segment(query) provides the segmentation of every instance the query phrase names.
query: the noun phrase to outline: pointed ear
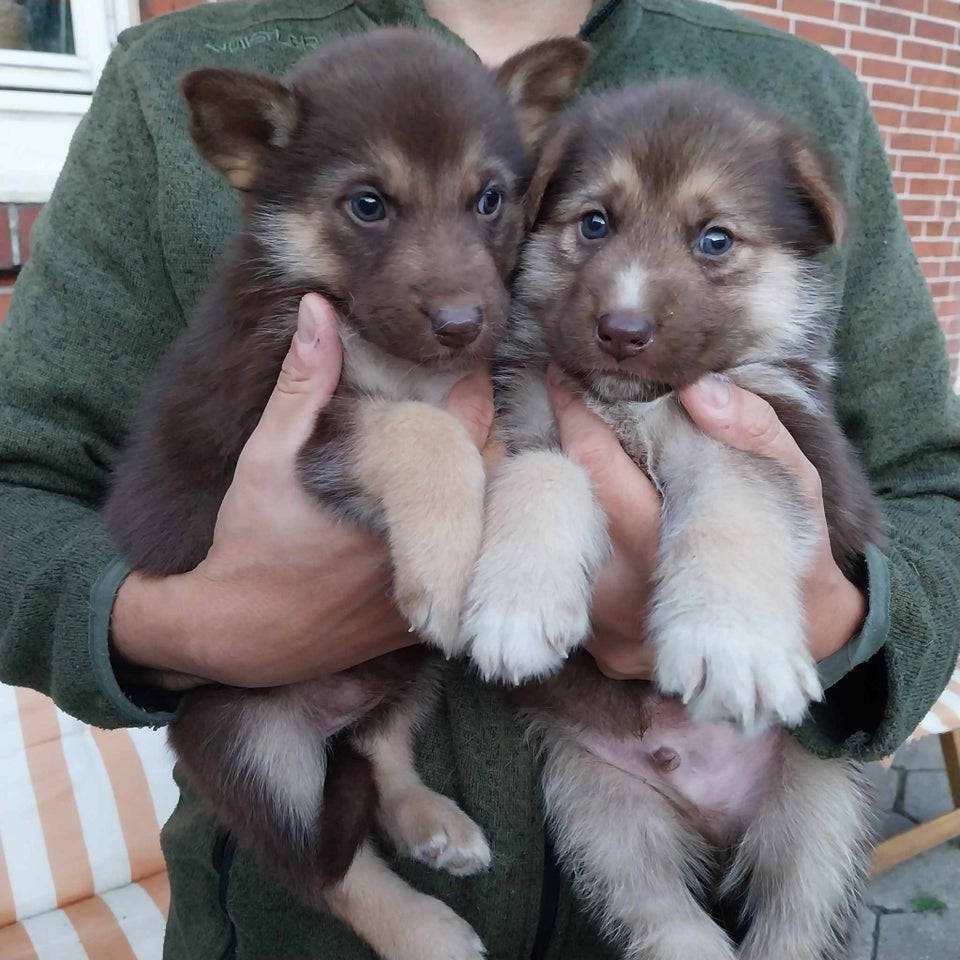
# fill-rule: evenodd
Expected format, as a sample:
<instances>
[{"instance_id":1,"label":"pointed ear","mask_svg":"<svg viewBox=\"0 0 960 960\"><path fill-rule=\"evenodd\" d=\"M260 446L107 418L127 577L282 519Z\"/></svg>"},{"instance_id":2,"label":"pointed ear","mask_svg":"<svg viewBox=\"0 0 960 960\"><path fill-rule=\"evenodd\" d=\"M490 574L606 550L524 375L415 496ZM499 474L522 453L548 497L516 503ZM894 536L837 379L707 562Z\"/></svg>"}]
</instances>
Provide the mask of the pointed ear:
<instances>
[{"instance_id":1,"label":"pointed ear","mask_svg":"<svg viewBox=\"0 0 960 960\"><path fill-rule=\"evenodd\" d=\"M188 73L182 82L182 91L191 115L190 133L201 155L238 189L249 190L255 182L265 161L273 149L284 147L289 141L300 117L300 105L296 93L276 79L269 76L225 69L204 68Z\"/></svg>"},{"instance_id":2,"label":"pointed ear","mask_svg":"<svg viewBox=\"0 0 960 960\"><path fill-rule=\"evenodd\" d=\"M530 231L537 222L544 197L551 181L559 169L570 140L571 129L569 124L557 124L547 135L541 146L537 163L523 199L525 229Z\"/></svg>"},{"instance_id":3,"label":"pointed ear","mask_svg":"<svg viewBox=\"0 0 960 960\"><path fill-rule=\"evenodd\" d=\"M801 134L791 133L787 138L784 148L786 159L798 188L807 200L816 218L821 238L826 246L841 245L845 237L849 219L849 212L842 198L840 185L832 163L828 156L815 148Z\"/></svg>"},{"instance_id":4,"label":"pointed ear","mask_svg":"<svg viewBox=\"0 0 960 960\"><path fill-rule=\"evenodd\" d=\"M566 104L573 95L589 64L592 54L589 44L572 37L546 40L519 52L504 62L496 72L497 81L505 92L508 100L517 111L525 148L532 153L538 147L549 122Z\"/></svg>"}]
</instances>

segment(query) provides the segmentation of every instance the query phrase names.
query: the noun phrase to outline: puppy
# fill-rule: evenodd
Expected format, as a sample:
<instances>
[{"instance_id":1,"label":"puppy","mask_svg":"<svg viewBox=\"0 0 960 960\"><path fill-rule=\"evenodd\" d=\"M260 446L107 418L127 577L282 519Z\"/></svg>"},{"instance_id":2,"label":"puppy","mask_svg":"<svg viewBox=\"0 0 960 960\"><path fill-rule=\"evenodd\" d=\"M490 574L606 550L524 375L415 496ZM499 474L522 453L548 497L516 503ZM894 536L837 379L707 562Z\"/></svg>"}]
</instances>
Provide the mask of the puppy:
<instances>
[{"instance_id":1,"label":"puppy","mask_svg":"<svg viewBox=\"0 0 960 960\"><path fill-rule=\"evenodd\" d=\"M162 576L192 569L205 556L238 456L262 413L294 331L299 300L308 291L321 291L339 308L345 358L341 385L298 457L303 486L336 515L387 536L394 569L396 600L412 629L449 656L457 647L459 613L480 542L485 479L481 459L462 426L440 407L450 389L474 364L489 357L507 322L508 287L523 229L521 190L530 173L527 158L551 114L571 95L588 61L587 46L574 39L545 42L517 55L492 74L470 53L411 30L384 30L336 42L300 63L284 80L229 70L199 69L182 82L194 140L203 156L244 193L244 223L185 332L171 349L144 401L104 512L120 552L139 570ZM481 830L454 804L424 787L412 766L411 739L430 704L435 671L425 648L411 648L321 680L261 691L208 687L185 694L169 734L182 772L241 846L310 907L329 907L386 959L477 958L483 949L472 929L445 906L408 888L379 861L366 839L376 824L403 853L462 875L484 868L491 857Z\"/></svg>"},{"instance_id":2,"label":"puppy","mask_svg":"<svg viewBox=\"0 0 960 960\"><path fill-rule=\"evenodd\" d=\"M543 745L545 800L563 862L627 956L653 960L732 960L737 940L744 960L820 960L839 956L866 872L869 805L854 765L810 756L774 723L796 724L822 692L805 638L801 586L817 540L812 517L793 477L769 460L728 448L702 434L684 414L676 389L712 371L767 398L820 473L832 549L841 568L853 572L866 544L881 540L882 524L867 481L833 416L829 389L832 306L819 256L841 240L846 215L827 161L789 123L726 91L674 80L587 101L564 116L547 140L527 199L533 231L522 256L501 383L500 431L511 453L491 483L482 551L468 597L462 631L482 674L515 683L551 674L588 634L593 580L609 549L605 523L584 469L562 455L543 377L549 360L559 366L654 481L663 499L661 544L646 626L658 654L654 683L608 681L585 655L577 654L559 675L518 692Z\"/></svg>"}]
</instances>

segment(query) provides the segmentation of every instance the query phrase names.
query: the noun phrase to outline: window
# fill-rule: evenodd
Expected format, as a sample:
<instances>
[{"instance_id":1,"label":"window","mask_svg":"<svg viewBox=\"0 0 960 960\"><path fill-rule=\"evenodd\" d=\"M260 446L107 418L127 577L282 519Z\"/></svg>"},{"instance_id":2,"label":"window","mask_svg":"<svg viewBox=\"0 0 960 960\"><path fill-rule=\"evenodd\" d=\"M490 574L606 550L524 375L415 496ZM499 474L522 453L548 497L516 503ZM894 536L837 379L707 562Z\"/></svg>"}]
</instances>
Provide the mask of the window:
<instances>
[{"instance_id":1,"label":"window","mask_svg":"<svg viewBox=\"0 0 960 960\"><path fill-rule=\"evenodd\" d=\"M139 19L131 0L0 0L0 202L42 202L47 199L62 165L72 133L89 104L90 97L118 33Z\"/></svg>"}]
</instances>

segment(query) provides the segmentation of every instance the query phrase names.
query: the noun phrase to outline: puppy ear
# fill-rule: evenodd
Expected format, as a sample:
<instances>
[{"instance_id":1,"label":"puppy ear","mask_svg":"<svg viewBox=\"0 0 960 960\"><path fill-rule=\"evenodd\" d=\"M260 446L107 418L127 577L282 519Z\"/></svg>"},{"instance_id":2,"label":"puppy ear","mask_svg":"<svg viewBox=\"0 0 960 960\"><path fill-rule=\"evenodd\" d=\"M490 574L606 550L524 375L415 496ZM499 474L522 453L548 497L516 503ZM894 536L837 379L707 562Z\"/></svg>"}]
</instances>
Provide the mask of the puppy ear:
<instances>
[{"instance_id":1,"label":"puppy ear","mask_svg":"<svg viewBox=\"0 0 960 960\"><path fill-rule=\"evenodd\" d=\"M288 143L300 118L300 105L296 93L274 77L226 69L204 68L188 73L182 82L182 91L191 115L190 133L201 155L213 166L224 174L233 186L241 190L251 189L271 151Z\"/></svg>"},{"instance_id":2,"label":"puppy ear","mask_svg":"<svg viewBox=\"0 0 960 960\"><path fill-rule=\"evenodd\" d=\"M569 142L571 130L569 124L557 124L549 131L540 149L540 154L535 169L523 198L525 229L529 231L537 221L544 197L551 181L560 167Z\"/></svg>"},{"instance_id":3,"label":"puppy ear","mask_svg":"<svg viewBox=\"0 0 960 960\"><path fill-rule=\"evenodd\" d=\"M793 133L787 136L785 147L785 156L795 182L814 214L822 241L826 246L842 244L847 229L849 218L848 209L841 196L841 189L832 162L827 155L815 148L801 135Z\"/></svg>"},{"instance_id":4,"label":"puppy ear","mask_svg":"<svg viewBox=\"0 0 960 960\"><path fill-rule=\"evenodd\" d=\"M525 149L533 153L540 143L550 120L563 108L573 95L591 60L592 52L588 44L576 38L568 37L543 41L521 51L504 62L496 72L496 78L511 105L517 110Z\"/></svg>"}]
</instances>

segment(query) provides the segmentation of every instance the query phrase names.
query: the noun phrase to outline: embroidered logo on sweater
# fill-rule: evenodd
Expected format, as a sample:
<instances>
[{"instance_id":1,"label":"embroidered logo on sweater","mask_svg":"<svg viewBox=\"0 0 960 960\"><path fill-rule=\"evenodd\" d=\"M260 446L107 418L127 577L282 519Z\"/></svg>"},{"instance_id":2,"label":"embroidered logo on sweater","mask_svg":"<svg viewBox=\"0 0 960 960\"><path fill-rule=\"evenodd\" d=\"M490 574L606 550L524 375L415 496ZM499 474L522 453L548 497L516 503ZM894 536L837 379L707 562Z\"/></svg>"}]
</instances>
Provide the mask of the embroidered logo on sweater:
<instances>
[{"instance_id":1,"label":"embroidered logo on sweater","mask_svg":"<svg viewBox=\"0 0 960 960\"><path fill-rule=\"evenodd\" d=\"M233 53L249 49L255 46L274 43L300 51L308 51L316 49L319 45L319 37L300 34L281 34L280 29L275 29L258 31L241 37L228 40L221 43L204 43L207 49L216 54Z\"/></svg>"}]
</instances>

